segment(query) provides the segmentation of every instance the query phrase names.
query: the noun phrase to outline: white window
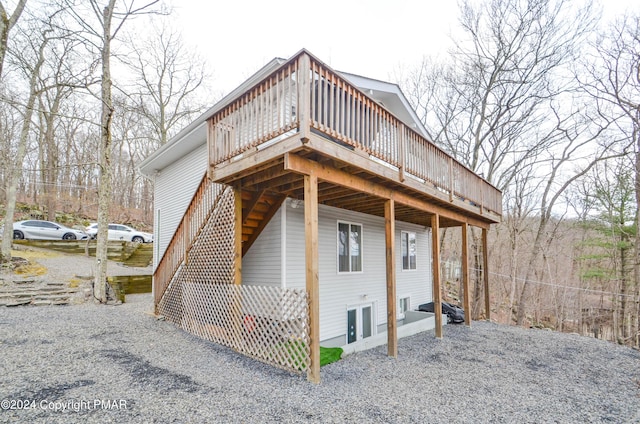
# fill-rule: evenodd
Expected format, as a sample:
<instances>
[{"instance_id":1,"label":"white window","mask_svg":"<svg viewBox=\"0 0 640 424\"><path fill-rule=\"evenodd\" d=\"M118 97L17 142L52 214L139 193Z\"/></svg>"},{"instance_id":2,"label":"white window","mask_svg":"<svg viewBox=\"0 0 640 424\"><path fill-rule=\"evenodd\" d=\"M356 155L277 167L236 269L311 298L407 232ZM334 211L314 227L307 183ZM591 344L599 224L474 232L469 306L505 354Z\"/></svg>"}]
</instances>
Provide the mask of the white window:
<instances>
[{"instance_id":1,"label":"white window","mask_svg":"<svg viewBox=\"0 0 640 424\"><path fill-rule=\"evenodd\" d=\"M347 342L348 344L356 342L372 336L376 334L376 328L374 308L374 303L371 303L348 307L347 310Z\"/></svg>"},{"instance_id":2,"label":"white window","mask_svg":"<svg viewBox=\"0 0 640 424\"><path fill-rule=\"evenodd\" d=\"M362 272L362 225L350 223L338 222L338 231L337 235L338 245L338 272Z\"/></svg>"},{"instance_id":3,"label":"white window","mask_svg":"<svg viewBox=\"0 0 640 424\"><path fill-rule=\"evenodd\" d=\"M402 270L415 270L417 261L417 253L416 232L406 232L402 231L401 234L402 263Z\"/></svg>"},{"instance_id":4,"label":"white window","mask_svg":"<svg viewBox=\"0 0 640 424\"><path fill-rule=\"evenodd\" d=\"M410 310L410 297L403 297L398 300L398 314L399 318L403 319L405 316L405 312L409 310Z\"/></svg>"}]
</instances>

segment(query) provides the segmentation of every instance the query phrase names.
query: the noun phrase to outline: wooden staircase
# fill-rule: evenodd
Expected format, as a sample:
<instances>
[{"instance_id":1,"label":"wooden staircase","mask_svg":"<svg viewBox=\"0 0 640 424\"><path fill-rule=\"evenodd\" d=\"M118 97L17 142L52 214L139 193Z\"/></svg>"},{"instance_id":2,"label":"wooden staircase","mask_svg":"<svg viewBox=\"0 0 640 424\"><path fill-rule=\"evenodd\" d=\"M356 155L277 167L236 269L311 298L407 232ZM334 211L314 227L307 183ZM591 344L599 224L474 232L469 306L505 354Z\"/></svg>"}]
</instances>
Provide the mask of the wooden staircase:
<instances>
[{"instance_id":1,"label":"wooden staircase","mask_svg":"<svg viewBox=\"0 0 640 424\"><path fill-rule=\"evenodd\" d=\"M205 174L160 261L154 273L154 283L155 302L157 306L179 268L184 264L189 252L203 229L218 207L219 200L230 187L214 183ZM265 190L256 191L242 190L242 255L244 256L276 213L286 198L286 195L269 193Z\"/></svg>"},{"instance_id":2,"label":"wooden staircase","mask_svg":"<svg viewBox=\"0 0 640 424\"><path fill-rule=\"evenodd\" d=\"M286 198L284 195L273 195L269 194L265 191L243 191L242 194L242 254L244 256L278 210Z\"/></svg>"}]
</instances>

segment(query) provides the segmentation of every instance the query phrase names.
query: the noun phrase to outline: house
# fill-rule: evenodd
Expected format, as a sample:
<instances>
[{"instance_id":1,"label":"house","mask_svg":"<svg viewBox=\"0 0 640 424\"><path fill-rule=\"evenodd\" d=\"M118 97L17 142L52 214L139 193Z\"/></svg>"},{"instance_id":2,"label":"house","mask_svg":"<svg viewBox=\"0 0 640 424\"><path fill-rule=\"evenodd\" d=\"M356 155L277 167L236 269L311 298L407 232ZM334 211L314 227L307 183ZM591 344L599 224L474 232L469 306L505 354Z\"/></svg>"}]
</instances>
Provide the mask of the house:
<instances>
[{"instance_id":1,"label":"house","mask_svg":"<svg viewBox=\"0 0 640 424\"><path fill-rule=\"evenodd\" d=\"M481 228L486 252L486 234L491 224L501 220L501 192L437 147L396 85L333 70L304 49L288 60L274 59L140 164L141 171L155 182L155 265L153 289L156 313L199 336L231 347L242 353L287 369L306 371L310 381L319 381L319 346L360 346L375 338L386 340L389 356L397 356L397 339L406 322L415 321L417 305L431 301L440 303L439 228L460 227L465 241L469 225ZM437 337L442 337L442 315L432 317ZM468 266L464 265L462 275L468 309ZM464 259L469 248L463 243Z\"/></svg>"}]
</instances>

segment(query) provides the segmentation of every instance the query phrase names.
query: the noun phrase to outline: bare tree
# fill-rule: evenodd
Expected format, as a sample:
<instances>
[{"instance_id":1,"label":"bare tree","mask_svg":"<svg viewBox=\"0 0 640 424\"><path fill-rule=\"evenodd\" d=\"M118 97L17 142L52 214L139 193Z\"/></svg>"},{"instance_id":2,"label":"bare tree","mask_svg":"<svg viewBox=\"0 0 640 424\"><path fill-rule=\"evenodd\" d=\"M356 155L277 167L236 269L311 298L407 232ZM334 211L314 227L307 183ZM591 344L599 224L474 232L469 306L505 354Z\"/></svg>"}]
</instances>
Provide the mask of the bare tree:
<instances>
[{"instance_id":1,"label":"bare tree","mask_svg":"<svg viewBox=\"0 0 640 424\"><path fill-rule=\"evenodd\" d=\"M529 182L535 179L535 167L523 167L521 172L515 175L509 188L504 193L504 202L508 213L505 218L504 223L506 227L506 235L508 239L508 247L501 258L509 258L506 271L509 276L509 285L506 289L506 296L508 300L507 310L509 311L510 317L515 308L516 294L520 272L526 265L519 254L524 250L522 246L530 245L530 231L535 214L535 206L533 190Z\"/></svg>"},{"instance_id":2,"label":"bare tree","mask_svg":"<svg viewBox=\"0 0 640 424\"><path fill-rule=\"evenodd\" d=\"M0 188L1 192L0 197L0 203L6 201L5 196L6 181L8 176L6 171L11 167L9 163L12 163L12 145L11 140L13 140L17 131L18 121L15 117L12 109L8 107L1 107L0 110Z\"/></svg>"},{"instance_id":3,"label":"bare tree","mask_svg":"<svg viewBox=\"0 0 640 424\"><path fill-rule=\"evenodd\" d=\"M549 157L558 143L566 141L562 134L574 111L557 106L565 101L573 102L570 93L578 89L575 81L565 77L571 74L570 68L579 55L579 47L595 24L590 3L577 10L569 0L490 0L475 2L466 0L461 3L460 25L465 35L458 38L448 62L433 66L433 62L425 61L422 68L413 73L405 85L411 99L438 143L474 171L482 175L507 195L517 177L545 169L550 172L554 159ZM531 181L520 181L519 195L533 192L536 184L543 190L539 177ZM474 309L476 317L482 288L481 279L476 276ZM560 154L565 165L571 148ZM474 263L473 269L481 270L480 263ZM471 257L480 257L478 252Z\"/></svg>"},{"instance_id":4,"label":"bare tree","mask_svg":"<svg viewBox=\"0 0 640 424\"><path fill-rule=\"evenodd\" d=\"M584 83L595 101L600 104L603 113L610 113L616 122L624 143L630 143L634 148L634 169L636 213L635 219L636 229L640 223L640 217L637 212L640 208L640 14L624 16L611 24L606 34L596 42L597 55L587 62L590 72L591 80ZM633 333L635 345L640 347L640 238L636 236L633 262L634 272L633 284L635 288L635 315Z\"/></svg>"},{"instance_id":5,"label":"bare tree","mask_svg":"<svg viewBox=\"0 0 640 424\"><path fill-rule=\"evenodd\" d=\"M476 172L483 174L487 180L502 190L506 189L513 178L554 140L543 139L540 129L545 127L551 100L576 87L563 76L579 54L578 46L587 36L595 23L588 3L583 9L574 10L566 0L487 0L479 3L466 0L461 3L460 25L466 36L457 40L449 62L432 67L433 62L425 61L422 69L413 73L408 90L417 107L425 117L436 141Z\"/></svg>"},{"instance_id":6,"label":"bare tree","mask_svg":"<svg viewBox=\"0 0 640 424\"><path fill-rule=\"evenodd\" d=\"M21 60L21 68L28 78L28 94L23 109L22 124L16 150L16 155L10 169L7 180L6 196L7 202L6 211L4 219L4 229L0 256L1 262L9 261L11 257L11 247L13 236L13 224L15 209L17 185L21 174L22 165L26 152L34 108L39 92L38 84L42 67L45 62L45 51L52 38L50 34L54 31L49 27L42 30L38 27L34 27L23 39L29 43L33 51L33 56L28 54L28 48L13 56Z\"/></svg>"},{"instance_id":7,"label":"bare tree","mask_svg":"<svg viewBox=\"0 0 640 424\"><path fill-rule=\"evenodd\" d=\"M40 122L40 141L38 145L38 159L40 180L47 207L47 219L54 221L57 204L56 200L59 194L58 185L61 156L61 145L67 142L66 138L60 136L57 131L59 117L63 103L72 95L74 90L83 85L87 72L86 65L73 57L78 45L78 40L63 32L62 31L55 44L50 50L48 57L48 64L40 79L40 94L38 98Z\"/></svg>"},{"instance_id":8,"label":"bare tree","mask_svg":"<svg viewBox=\"0 0 640 424\"><path fill-rule=\"evenodd\" d=\"M614 148L617 144L617 140L610 138L607 130L611 122L599 120L598 116L582 115L586 110L581 110L579 114L572 115L570 119L558 119L552 131L557 138L556 149L551 150L546 163L548 170L536 191L540 193L539 204L538 222L534 240L527 253L528 258L525 276L519 298L517 312L517 325L524 325L532 288L531 283L538 270L540 257L553 241L559 222L554 223L554 212L557 205L571 186L578 181L600 162L625 155L625 151L619 152ZM599 147L596 143L601 140L605 140Z\"/></svg>"},{"instance_id":9,"label":"bare tree","mask_svg":"<svg viewBox=\"0 0 640 424\"><path fill-rule=\"evenodd\" d=\"M65 190L61 193L68 201L69 207L79 215L96 216L97 212L97 192L96 157L95 153L98 149L99 141L99 129L94 125L100 112L88 106L77 95L72 97L62 105L61 112L58 117L59 127L59 137L64 140L64 154L60 155L65 159L65 165L62 169L61 183Z\"/></svg>"},{"instance_id":10,"label":"bare tree","mask_svg":"<svg viewBox=\"0 0 640 424\"><path fill-rule=\"evenodd\" d=\"M112 43L127 21L139 15L151 13L155 13L151 8L160 1L154 0L142 3L131 0L108 0L107 4L103 6L98 0L89 0L90 11L84 10L76 5L68 3L68 11L86 34L85 40L92 45L99 51L100 61L101 88L99 97L101 102L101 113L100 126L101 130L99 151L98 224L96 258L96 272L94 284L94 297L99 302L104 304L107 300L106 285L109 209L112 193L112 131L111 127L114 111L112 96L112 90L113 82L111 73Z\"/></svg>"},{"instance_id":11,"label":"bare tree","mask_svg":"<svg viewBox=\"0 0 640 424\"><path fill-rule=\"evenodd\" d=\"M11 30L16 24L22 13L25 7L27 0L19 0L12 14L8 15L2 0L0 3L0 78L2 77L4 60L6 55L9 39L9 34Z\"/></svg>"},{"instance_id":12,"label":"bare tree","mask_svg":"<svg viewBox=\"0 0 640 424\"><path fill-rule=\"evenodd\" d=\"M179 34L163 20L160 27L153 24L151 34L141 43L131 39L132 53L123 58L131 70L133 79L133 89L128 91L139 113L150 123L153 130L152 138L160 145L164 145L173 133L203 111L205 107L203 101L210 102L210 98L202 96L204 82L208 76L206 72L206 62L197 54L188 50Z\"/></svg>"},{"instance_id":13,"label":"bare tree","mask_svg":"<svg viewBox=\"0 0 640 424\"><path fill-rule=\"evenodd\" d=\"M3 67L9 42L9 33L16 24L23 11L26 4L26 0L20 0L13 12L9 17L3 3L0 0L0 90L2 87ZM3 235L3 240L0 249L0 264L11 260L11 243L13 232L12 227L13 217L6 219L10 212L8 204L5 216ZM5 177L9 189L5 191L5 195L8 199L10 195L11 180L12 182L15 172L10 172ZM8 134L1 129L4 134ZM0 120L0 125L3 123Z\"/></svg>"},{"instance_id":14,"label":"bare tree","mask_svg":"<svg viewBox=\"0 0 640 424\"><path fill-rule=\"evenodd\" d=\"M117 110L114 116L114 135L116 139L114 145L114 172L116 176L114 186L118 194L113 193L115 201L126 208L126 211L121 209L119 221L130 222L134 217L128 213L141 206L137 200L137 182L141 177L137 170L137 165L141 159L141 147L150 144L157 147L157 141L148 136L154 132L149 120L145 116L140 114L135 105L131 105L131 98L124 96L115 96L114 101L117 106Z\"/></svg>"}]
</instances>

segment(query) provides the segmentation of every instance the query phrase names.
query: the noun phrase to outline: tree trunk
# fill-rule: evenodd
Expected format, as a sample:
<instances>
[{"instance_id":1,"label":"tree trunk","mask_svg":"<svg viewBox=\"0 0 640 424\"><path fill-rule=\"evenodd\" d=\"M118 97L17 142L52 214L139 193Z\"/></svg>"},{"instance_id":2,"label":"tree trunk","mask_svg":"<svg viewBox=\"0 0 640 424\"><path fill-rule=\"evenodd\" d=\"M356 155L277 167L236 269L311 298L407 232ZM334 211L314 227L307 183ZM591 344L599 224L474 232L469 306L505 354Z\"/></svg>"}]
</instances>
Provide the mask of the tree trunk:
<instances>
[{"instance_id":1,"label":"tree trunk","mask_svg":"<svg viewBox=\"0 0 640 424\"><path fill-rule=\"evenodd\" d=\"M115 0L110 0L108 5L103 10L103 31L102 64L101 96L102 100L101 123L101 136L99 166L98 211L98 225L96 255L96 272L94 284L94 298L101 303L106 303L107 299L106 285L107 281L107 262L109 207L111 198L112 171L111 156L112 141L111 126L113 115L112 92L111 94L112 84L110 66L111 22L115 4Z\"/></svg>"},{"instance_id":2,"label":"tree trunk","mask_svg":"<svg viewBox=\"0 0 640 424\"><path fill-rule=\"evenodd\" d=\"M515 311L515 299L517 288L518 262L517 263L519 246L518 241L518 224L516 218L513 216L513 225L509 225L509 235L510 249L509 253L510 263L510 280L509 303L509 319L508 323L511 324L513 319L513 315Z\"/></svg>"},{"instance_id":3,"label":"tree trunk","mask_svg":"<svg viewBox=\"0 0 640 424\"><path fill-rule=\"evenodd\" d=\"M13 227L18 183L22 169L23 162L26 152L29 133L35 103L37 96L37 86L40 70L44 62L44 51L49 39L45 37L39 47L38 58L30 76L30 92L25 109L24 116L17 149L15 161L8 177L8 186L6 190L7 201L4 222L4 228L0 252L0 263L10 262L11 258L11 251L13 236Z\"/></svg>"},{"instance_id":4,"label":"tree trunk","mask_svg":"<svg viewBox=\"0 0 640 424\"><path fill-rule=\"evenodd\" d=\"M8 45L9 33L12 28L16 23L24 9L27 0L19 0L12 15L8 16L4 6L0 2L0 78L2 77L3 65Z\"/></svg>"},{"instance_id":5,"label":"tree trunk","mask_svg":"<svg viewBox=\"0 0 640 424\"><path fill-rule=\"evenodd\" d=\"M620 317L619 321L620 327L619 335L626 341L630 336L630 330L629 325L630 323L628 307L628 298L629 292L633 293L629 288L631 270L630 270L628 265L629 261L628 254L629 246L628 248L629 236L623 231L620 238L620 289L619 293L620 305ZM624 223L620 226L624 228Z\"/></svg>"},{"instance_id":6,"label":"tree trunk","mask_svg":"<svg viewBox=\"0 0 640 424\"><path fill-rule=\"evenodd\" d=\"M474 279L474 284L471 316L473 320L481 319L481 312L484 306L484 299L483 295L484 291L483 278L483 263L480 236L477 232L475 227L471 227L471 231L472 242L471 244L473 252L471 256L474 259L470 267L473 271Z\"/></svg>"},{"instance_id":7,"label":"tree trunk","mask_svg":"<svg viewBox=\"0 0 640 424\"><path fill-rule=\"evenodd\" d=\"M542 250L542 241L543 235L546 230L548 219L544 215L540 217L540 221L536 235L529 257L530 259L527 268L525 279L518 303L518 308L516 322L518 326L523 326L526 318L526 311L529 300L531 296L531 287L530 280L535 274L535 264Z\"/></svg>"},{"instance_id":8,"label":"tree trunk","mask_svg":"<svg viewBox=\"0 0 640 424\"><path fill-rule=\"evenodd\" d=\"M49 106L48 111L44 113L45 107L43 107L45 132L44 135L44 146L41 146L42 154L41 167L45 168L41 172L47 210L47 219L55 222L57 205L56 199L58 198L57 177L58 155L56 147L55 124L60 108L61 96L60 87L57 87L53 102Z\"/></svg>"},{"instance_id":9,"label":"tree trunk","mask_svg":"<svg viewBox=\"0 0 640 424\"><path fill-rule=\"evenodd\" d=\"M633 327L633 333L636 347L640 348L640 213L637 211L640 211L640 129L637 124L633 133L636 140L635 167L635 185L636 207L635 226L636 230L635 241L633 256L633 275L635 290L635 300L636 304L635 311L635 317L632 317Z\"/></svg>"}]
</instances>

